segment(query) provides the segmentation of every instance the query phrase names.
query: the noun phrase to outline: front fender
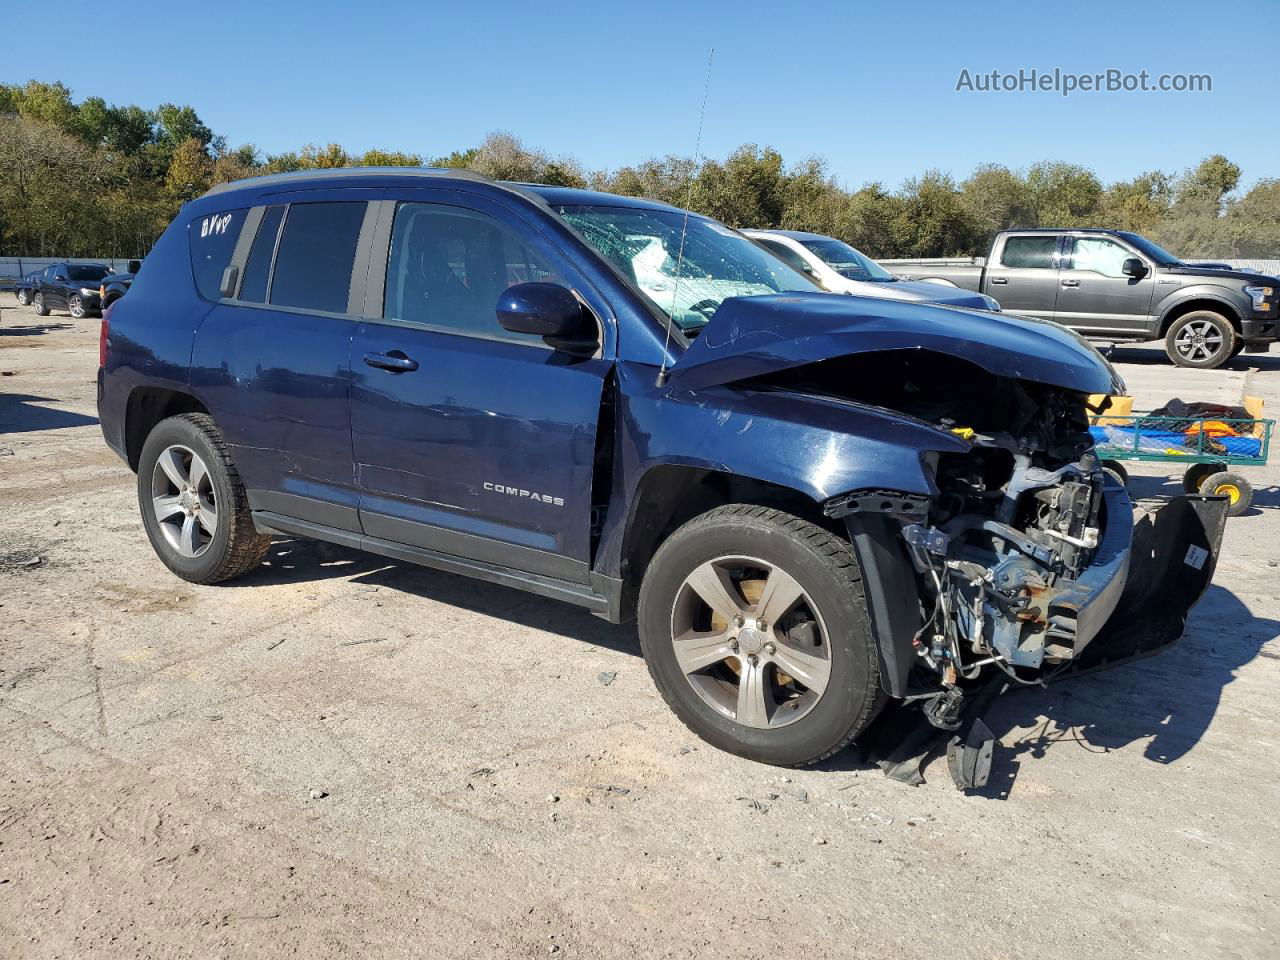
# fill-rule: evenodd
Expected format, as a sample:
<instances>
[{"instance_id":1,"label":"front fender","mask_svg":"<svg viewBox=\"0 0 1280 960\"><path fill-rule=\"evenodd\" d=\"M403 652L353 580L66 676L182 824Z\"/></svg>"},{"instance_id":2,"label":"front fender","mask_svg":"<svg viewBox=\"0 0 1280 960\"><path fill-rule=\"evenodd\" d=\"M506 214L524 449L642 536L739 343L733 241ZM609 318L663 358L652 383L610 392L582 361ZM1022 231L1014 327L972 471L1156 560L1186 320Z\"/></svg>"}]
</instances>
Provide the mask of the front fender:
<instances>
[{"instance_id":1,"label":"front fender","mask_svg":"<svg viewBox=\"0 0 1280 960\"><path fill-rule=\"evenodd\" d=\"M1164 328L1170 313L1189 301L1212 301L1225 308L1229 316L1238 319L1249 315L1250 304L1242 296L1236 300L1229 289L1213 284L1198 284L1190 286L1180 287L1158 303L1161 330Z\"/></svg>"}]
</instances>

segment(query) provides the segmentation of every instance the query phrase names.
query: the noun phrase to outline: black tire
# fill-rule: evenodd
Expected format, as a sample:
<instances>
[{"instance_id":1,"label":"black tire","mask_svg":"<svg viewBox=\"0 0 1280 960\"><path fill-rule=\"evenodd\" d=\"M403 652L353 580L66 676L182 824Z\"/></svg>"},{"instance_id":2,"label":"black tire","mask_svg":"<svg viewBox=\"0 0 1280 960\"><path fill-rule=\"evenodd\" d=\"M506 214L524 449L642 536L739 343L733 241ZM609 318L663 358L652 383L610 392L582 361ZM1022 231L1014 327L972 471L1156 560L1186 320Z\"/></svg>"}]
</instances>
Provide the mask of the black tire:
<instances>
[{"instance_id":1,"label":"black tire","mask_svg":"<svg viewBox=\"0 0 1280 960\"><path fill-rule=\"evenodd\" d=\"M1231 357L1234 358L1241 354L1247 345L1243 339L1238 339L1231 353Z\"/></svg>"},{"instance_id":2,"label":"black tire","mask_svg":"<svg viewBox=\"0 0 1280 960\"><path fill-rule=\"evenodd\" d=\"M809 522L779 510L753 505L736 504L718 507L684 524L663 543L647 568L640 592L638 621L641 644L648 669L661 695L683 723L700 738L718 748L760 762L785 766L812 764L841 750L868 726L884 701L880 693L878 659L863 591L860 567L848 543ZM696 690L677 662L672 636L673 611L689 576L703 564L724 557L754 557L790 574L811 599L825 634L829 677L824 691L806 712L782 726L756 727L743 725L711 706Z\"/></svg>"},{"instance_id":3,"label":"black tire","mask_svg":"<svg viewBox=\"0 0 1280 960\"><path fill-rule=\"evenodd\" d=\"M1212 474L1217 473L1226 469L1225 464L1209 463L1196 463L1188 467L1183 476L1183 487L1185 492L1193 494L1199 493L1205 479Z\"/></svg>"},{"instance_id":4,"label":"black tire","mask_svg":"<svg viewBox=\"0 0 1280 960\"><path fill-rule=\"evenodd\" d=\"M138 479L139 506L148 537L159 558L176 575L192 583L213 584L245 574L259 565L271 543L271 537L258 532L253 523L245 491L225 444L211 417L200 412L171 417L160 422L147 437L139 460ZM211 486L212 500L217 506L217 521L206 547L197 557L183 557L166 539L152 504L152 481L160 454L173 445L182 446L199 455L206 467Z\"/></svg>"},{"instance_id":5,"label":"black tire","mask_svg":"<svg viewBox=\"0 0 1280 960\"><path fill-rule=\"evenodd\" d=\"M43 317L48 316L50 312L44 301L43 293L38 291L34 294L33 303L34 309L37 315Z\"/></svg>"},{"instance_id":6,"label":"black tire","mask_svg":"<svg viewBox=\"0 0 1280 960\"><path fill-rule=\"evenodd\" d=\"M1245 513L1250 507L1253 494L1251 483L1240 474L1225 470L1208 475L1201 484L1200 493L1208 495L1226 495L1229 501L1228 516L1234 517Z\"/></svg>"},{"instance_id":7,"label":"black tire","mask_svg":"<svg viewBox=\"0 0 1280 960\"><path fill-rule=\"evenodd\" d=\"M82 319L87 316L88 312L84 306L82 297L78 294L74 294L68 298L68 312L73 319Z\"/></svg>"},{"instance_id":8,"label":"black tire","mask_svg":"<svg viewBox=\"0 0 1280 960\"><path fill-rule=\"evenodd\" d=\"M19 290L16 295L20 305L25 306L29 304L30 300L30 293L26 290Z\"/></svg>"},{"instance_id":9,"label":"black tire","mask_svg":"<svg viewBox=\"0 0 1280 960\"><path fill-rule=\"evenodd\" d=\"M1203 369L1218 369L1233 356L1239 336L1228 318L1214 311L1200 310L1186 314L1175 321L1166 334L1165 343L1166 353L1175 365L1188 368Z\"/></svg>"},{"instance_id":10,"label":"black tire","mask_svg":"<svg viewBox=\"0 0 1280 960\"><path fill-rule=\"evenodd\" d=\"M1119 461L1113 460L1103 460L1101 464L1103 468L1114 473L1123 485L1127 485L1129 476L1126 469Z\"/></svg>"}]
</instances>

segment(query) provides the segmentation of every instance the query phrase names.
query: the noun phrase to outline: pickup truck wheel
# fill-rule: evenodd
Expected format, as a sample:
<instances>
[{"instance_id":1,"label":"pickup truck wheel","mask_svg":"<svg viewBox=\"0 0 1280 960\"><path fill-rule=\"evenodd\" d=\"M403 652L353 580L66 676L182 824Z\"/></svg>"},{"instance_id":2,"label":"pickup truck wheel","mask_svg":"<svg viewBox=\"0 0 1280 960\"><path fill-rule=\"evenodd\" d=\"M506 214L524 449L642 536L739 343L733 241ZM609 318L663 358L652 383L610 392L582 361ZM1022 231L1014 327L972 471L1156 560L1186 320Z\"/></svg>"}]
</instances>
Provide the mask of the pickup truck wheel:
<instances>
[{"instance_id":1,"label":"pickup truck wheel","mask_svg":"<svg viewBox=\"0 0 1280 960\"><path fill-rule=\"evenodd\" d=\"M193 583L210 584L236 577L258 566L271 542L271 537L258 533L253 523L245 491L224 442L211 417L206 414L191 413L168 418L154 428L144 444L138 467L138 500L146 531L159 558L176 575Z\"/></svg>"},{"instance_id":2,"label":"pickup truck wheel","mask_svg":"<svg viewBox=\"0 0 1280 960\"><path fill-rule=\"evenodd\" d=\"M49 310L45 304L44 298L42 292L36 292L34 296L33 303L34 309L37 315L43 317L49 315Z\"/></svg>"},{"instance_id":3,"label":"pickup truck wheel","mask_svg":"<svg viewBox=\"0 0 1280 960\"><path fill-rule=\"evenodd\" d=\"M650 563L641 588L638 619L642 650L655 685L678 717L700 738L721 749L762 762L793 767L816 762L842 749L867 727L880 706L878 663L858 563L848 543L807 521L773 508L738 504L717 508L686 523L666 540Z\"/></svg>"},{"instance_id":4,"label":"pickup truck wheel","mask_svg":"<svg viewBox=\"0 0 1280 960\"><path fill-rule=\"evenodd\" d=\"M1205 369L1217 369L1231 358L1239 336L1228 319L1219 313L1208 311L1194 311L1179 318L1170 328L1166 336L1166 353L1177 366Z\"/></svg>"}]
</instances>

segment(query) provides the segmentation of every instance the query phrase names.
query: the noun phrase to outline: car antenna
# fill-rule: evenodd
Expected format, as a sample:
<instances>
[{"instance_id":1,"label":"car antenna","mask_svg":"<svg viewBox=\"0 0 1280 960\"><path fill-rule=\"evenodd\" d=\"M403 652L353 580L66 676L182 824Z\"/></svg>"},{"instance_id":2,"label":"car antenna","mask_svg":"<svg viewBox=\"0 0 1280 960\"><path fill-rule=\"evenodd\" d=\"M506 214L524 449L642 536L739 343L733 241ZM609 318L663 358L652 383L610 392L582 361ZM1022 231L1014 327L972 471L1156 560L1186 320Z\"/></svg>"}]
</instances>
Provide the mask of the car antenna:
<instances>
[{"instance_id":1,"label":"car antenna","mask_svg":"<svg viewBox=\"0 0 1280 960\"><path fill-rule=\"evenodd\" d=\"M701 106L695 144L694 164L689 173L687 193L679 244L675 278L673 286L672 313L668 320L661 364L655 383L658 388L666 384L668 378L667 361L672 326L675 322L674 316L677 300L689 214L696 174L699 164L702 131L714 53L714 48L710 48L704 82L704 93Z\"/></svg>"}]
</instances>

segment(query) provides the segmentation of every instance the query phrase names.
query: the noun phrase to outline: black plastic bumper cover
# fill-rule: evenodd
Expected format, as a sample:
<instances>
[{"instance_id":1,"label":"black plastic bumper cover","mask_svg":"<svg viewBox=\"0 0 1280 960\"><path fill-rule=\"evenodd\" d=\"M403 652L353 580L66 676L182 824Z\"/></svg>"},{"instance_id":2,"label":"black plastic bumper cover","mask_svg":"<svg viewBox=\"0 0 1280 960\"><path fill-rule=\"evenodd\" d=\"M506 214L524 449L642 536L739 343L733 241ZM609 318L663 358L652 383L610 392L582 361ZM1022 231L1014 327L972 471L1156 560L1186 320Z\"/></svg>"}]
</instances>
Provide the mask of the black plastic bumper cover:
<instances>
[{"instance_id":1,"label":"black plastic bumper cover","mask_svg":"<svg viewBox=\"0 0 1280 960\"><path fill-rule=\"evenodd\" d=\"M1181 639L1189 613L1212 581L1227 517L1228 500L1217 496L1188 495L1177 497L1153 514L1147 514L1135 524L1128 581L1115 609L1099 633L1071 663L1053 676L1059 677L1102 669L1159 652Z\"/></svg>"}]
</instances>

